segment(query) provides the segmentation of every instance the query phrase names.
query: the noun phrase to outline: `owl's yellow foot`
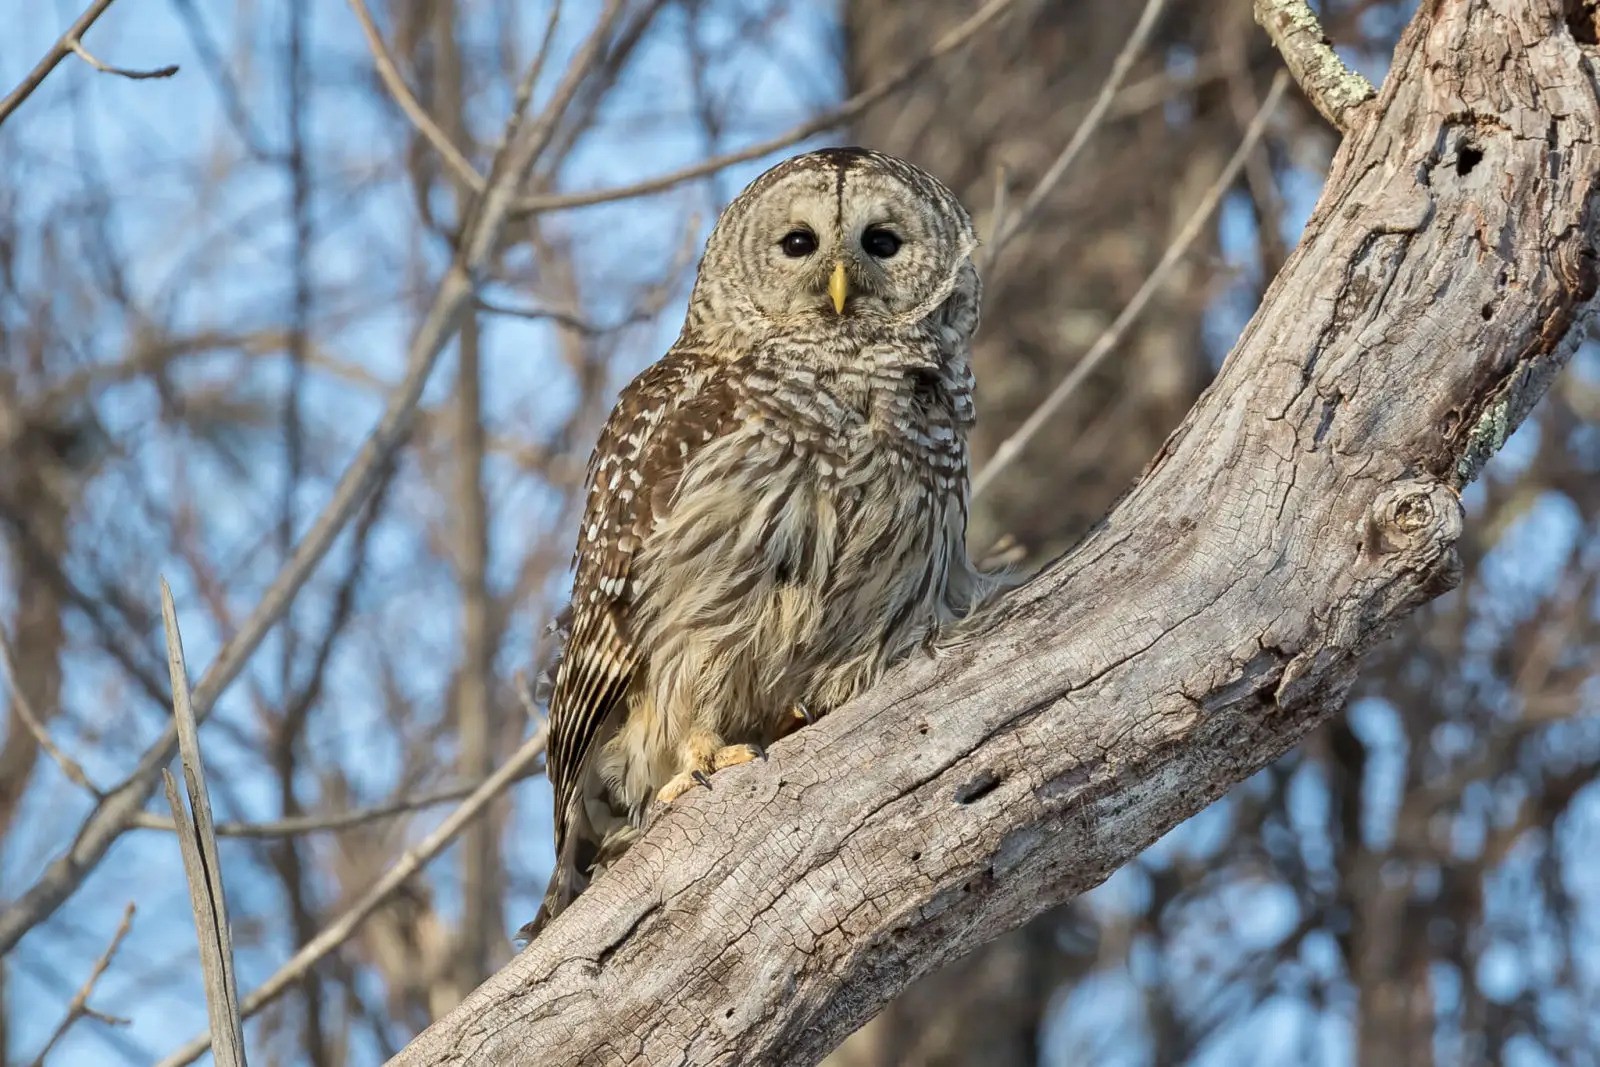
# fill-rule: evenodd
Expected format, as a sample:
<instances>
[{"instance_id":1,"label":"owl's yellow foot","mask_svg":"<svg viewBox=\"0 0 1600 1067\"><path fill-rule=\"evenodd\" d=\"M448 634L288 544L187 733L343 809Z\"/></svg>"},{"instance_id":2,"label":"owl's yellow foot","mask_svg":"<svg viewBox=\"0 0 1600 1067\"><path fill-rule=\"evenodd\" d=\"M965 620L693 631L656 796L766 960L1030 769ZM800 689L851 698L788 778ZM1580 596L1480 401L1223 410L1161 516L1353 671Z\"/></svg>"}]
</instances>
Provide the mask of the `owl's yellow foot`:
<instances>
[{"instance_id":1,"label":"owl's yellow foot","mask_svg":"<svg viewBox=\"0 0 1600 1067\"><path fill-rule=\"evenodd\" d=\"M785 737L816 721L816 717L805 704L796 704L789 709L788 715L779 726L777 732L777 737Z\"/></svg>"},{"instance_id":2,"label":"owl's yellow foot","mask_svg":"<svg viewBox=\"0 0 1600 1067\"><path fill-rule=\"evenodd\" d=\"M712 758L712 771L720 770L766 758L766 753L760 746L752 744L739 744L724 747L718 750Z\"/></svg>"},{"instance_id":3,"label":"owl's yellow foot","mask_svg":"<svg viewBox=\"0 0 1600 1067\"><path fill-rule=\"evenodd\" d=\"M656 800L661 804L670 804L697 785L710 789L712 785L710 775L722 769L766 758L764 750L759 746L752 744L738 744L718 748L709 752L702 749L693 753L690 768L674 776L658 792Z\"/></svg>"}]
</instances>

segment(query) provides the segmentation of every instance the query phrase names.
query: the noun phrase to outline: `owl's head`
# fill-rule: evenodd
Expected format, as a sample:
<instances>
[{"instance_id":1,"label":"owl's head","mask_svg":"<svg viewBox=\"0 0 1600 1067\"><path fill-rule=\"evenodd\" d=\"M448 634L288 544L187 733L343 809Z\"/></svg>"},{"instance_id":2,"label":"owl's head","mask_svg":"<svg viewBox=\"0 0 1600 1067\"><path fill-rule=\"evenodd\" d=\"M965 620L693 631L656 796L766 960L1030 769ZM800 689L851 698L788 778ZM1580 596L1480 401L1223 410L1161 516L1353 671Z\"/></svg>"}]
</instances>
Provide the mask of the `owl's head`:
<instances>
[{"instance_id":1,"label":"owl's head","mask_svg":"<svg viewBox=\"0 0 1600 1067\"><path fill-rule=\"evenodd\" d=\"M970 216L951 191L925 171L895 157L860 148L830 148L795 156L760 175L723 212L709 239L691 302L691 318L713 319L741 332L830 329L917 327L934 319L968 337L976 323L978 279L970 257L977 243Z\"/></svg>"}]
</instances>

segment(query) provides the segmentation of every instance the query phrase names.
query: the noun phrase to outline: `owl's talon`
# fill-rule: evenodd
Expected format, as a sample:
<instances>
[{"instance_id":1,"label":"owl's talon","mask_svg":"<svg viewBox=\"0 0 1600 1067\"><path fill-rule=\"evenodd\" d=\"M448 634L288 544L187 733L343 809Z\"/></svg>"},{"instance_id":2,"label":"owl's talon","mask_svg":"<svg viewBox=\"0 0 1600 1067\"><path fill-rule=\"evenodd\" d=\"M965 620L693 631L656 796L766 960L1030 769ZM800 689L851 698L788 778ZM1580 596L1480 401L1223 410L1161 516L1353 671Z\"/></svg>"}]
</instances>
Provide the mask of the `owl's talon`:
<instances>
[{"instance_id":1,"label":"owl's talon","mask_svg":"<svg viewBox=\"0 0 1600 1067\"><path fill-rule=\"evenodd\" d=\"M667 782L657 793L656 802L661 805L670 805L686 793L701 783L698 779L704 777L703 772L697 771L691 773L680 773ZM709 789L709 780L704 783Z\"/></svg>"},{"instance_id":2,"label":"owl's talon","mask_svg":"<svg viewBox=\"0 0 1600 1067\"><path fill-rule=\"evenodd\" d=\"M805 704L799 703L793 707L793 713L804 721L805 725L812 725L816 720Z\"/></svg>"},{"instance_id":3,"label":"owl's talon","mask_svg":"<svg viewBox=\"0 0 1600 1067\"><path fill-rule=\"evenodd\" d=\"M720 747L710 753L697 756L696 761L699 765L676 775L659 790L656 797L658 804L669 805L698 785L708 789L713 789L711 775L720 770L766 758L766 753L761 746L753 744L739 744Z\"/></svg>"},{"instance_id":4,"label":"owl's talon","mask_svg":"<svg viewBox=\"0 0 1600 1067\"><path fill-rule=\"evenodd\" d=\"M716 752L712 759L712 770L716 771L766 758L766 754L763 748L754 744L740 744L723 747Z\"/></svg>"}]
</instances>

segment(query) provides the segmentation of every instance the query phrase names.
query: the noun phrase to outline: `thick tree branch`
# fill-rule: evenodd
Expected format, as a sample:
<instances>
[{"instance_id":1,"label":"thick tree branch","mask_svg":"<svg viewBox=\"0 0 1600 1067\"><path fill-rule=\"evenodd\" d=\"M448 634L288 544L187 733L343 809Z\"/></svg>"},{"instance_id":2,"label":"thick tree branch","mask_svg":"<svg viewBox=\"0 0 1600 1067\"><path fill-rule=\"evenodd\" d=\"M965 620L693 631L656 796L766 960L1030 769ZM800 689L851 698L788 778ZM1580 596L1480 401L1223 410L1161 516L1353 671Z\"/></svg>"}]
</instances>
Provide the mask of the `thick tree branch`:
<instances>
[{"instance_id":1,"label":"thick tree branch","mask_svg":"<svg viewBox=\"0 0 1600 1067\"><path fill-rule=\"evenodd\" d=\"M1336 54L1317 17L1306 0L1254 0L1254 16L1275 44L1294 78L1319 112L1337 129L1348 132L1359 108L1378 95L1373 86L1363 75L1353 70Z\"/></svg>"},{"instance_id":2,"label":"thick tree branch","mask_svg":"<svg viewBox=\"0 0 1600 1067\"><path fill-rule=\"evenodd\" d=\"M1595 292L1600 120L1593 50L1572 39L1558 0L1438 0L1407 30L1373 114L1346 137L1305 234L1215 382L1121 504L1077 550L1005 600L983 632L937 659L916 659L863 699L774 747L770 761L719 773L714 787L680 803L527 950L394 1060L395 1064L808 1064L919 975L1097 884L1164 833L1278 755L1340 708L1362 654L1410 610L1455 582L1461 487L1527 412L1571 352Z\"/></svg>"}]
</instances>

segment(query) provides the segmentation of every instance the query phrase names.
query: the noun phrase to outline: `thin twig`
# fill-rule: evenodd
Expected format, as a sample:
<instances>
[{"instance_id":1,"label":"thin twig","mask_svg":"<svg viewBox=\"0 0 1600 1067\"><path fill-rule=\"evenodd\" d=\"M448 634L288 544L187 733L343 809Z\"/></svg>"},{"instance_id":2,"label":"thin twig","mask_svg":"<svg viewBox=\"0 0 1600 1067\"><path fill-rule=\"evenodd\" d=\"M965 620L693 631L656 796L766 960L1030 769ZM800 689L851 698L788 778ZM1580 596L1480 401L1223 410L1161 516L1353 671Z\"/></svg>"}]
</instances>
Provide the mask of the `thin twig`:
<instances>
[{"instance_id":1,"label":"thin twig","mask_svg":"<svg viewBox=\"0 0 1600 1067\"><path fill-rule=\"evenodd\" d=\"M404 797L391 802L343 812L312 814L260 822L227 822L215 825L217 837L265 839L343 830L461 800L480 786L481 782L443 788L411 797ZM137 828L173 832L176 828L171 818L145 811L133 824ZM538 773L541 769L536 766L528 769L526 777Z\"/></svg>"},{"instance_id":2,"label":"thin twig","mask_svg":"<svg viewBox=\"0 0 1600 1067\"><path fill-rule=\"evenodd\" d=\"M979 270L986 270L993 266L1008 241L1027 224L1081 153L1110 110L1129 71L1146 46L1164 8L1166 0L1147 0L1138 22L1114 60L1111 69L1088 114L1078 126L1062 151L1046 171L1012 219L994 218L991 223L994 233Z\"/></svg>"},{"instance_id":3,"label":"thin twig","mask_svg":"<svg viewBox=\"0 0 1600 1067\"><path fill-rule=\"evenodd\" d=\"M81 765L56 746L43 721L36 713L21 686L15 653L8 635L0 626L0 671L5 675L12 693L12 705L17 715L38 744L57 765L68 779L98 798L104 797L103 793L90 779Z\"/></svg>"},{"instance_id":4,"label":"thin twig","mask_svg":"<svg viewBox=\"0 0 1600 1067\"><path fill-rule=\"evenodd\" d=\"M167 800L175 823L196 924L215 1059L219 1067L245 1067L244 1042L221 868L181 638L170 588L163 577L161 581L161 604L181 761L189 803L187 816L172 773L162 770Z\"/></svg>"},{"instance_id":5,"label":"thin twig","mask_svg":"<svg viewBox=\"0 0 1600 1067\"><path fill-rule=\"evenodd\" d=\"M126 903L124 912L109 944L94 964L87 978L69 1003L67 1013L31 1063L31 1067L43 1067L47 1056L76 1022L81 1018L88 1017L109 1025L129 1026L130 1020L99 1011L89 1006L88 1001L99 979L109 967L128 932L136 909L133 901Z\"/></svg>"},{"instance_id":6,"label":"thin twig","mask_svg":"<svg viewBox=\"0 0 1600 1067\"><path fill-rule=\"evenodd\" d=\"M387 90L413 125L434 148L459 180L476 193L481 193L486 180L433 119L415 96L400 71L397 62L375 23L365 0L348 0L362 30L373 57L376 72Z\"/></svg>"},{"instance_id":7,"label":"thin twig","mask_svg":"<svg viewBox=\"0 0 1600 1067\"><path fill-rule=\"evenodd\" d=\"M973 479L972 498L980 496L1116 346L1202 230L1254 150L1289 82L1288 74L1280 71L1234 153L1138 291L1062 382L996 450L993 458Z\"/></svg>"},{"instance_id":8,"label":"thin twig","mask_svg":"<svg viewBox=\"0 0 1600 1067\"><path fill-rule=\"evenodd\" d=\"M522 308L493 301L480 297L475 302L475 309L486 313L535 321L550 321L588 337L604 336L652 319L662 311L682 273L693 260L703 219L701 213L693 212L685 218L677 253L657 281L642 292L627 316L613 323L604 325L592 322L573 310L557 308Z\"/></svg>"},{"instance_id":9,"label":"thin twig","mask_svg":"<svg viewBox=\"0 0 1600 1067\"><path fill-rule=\"evenodd\" d=\"M170 64L162 67L144 70L122 68L105 63L88 50L79 39L74 38L67 43L71 51L97 71L135 80L162 79L175 75L180 69L177 64Z\"/></svg>"},{"instance_id":10,"label":"thin twig","mask_svg":"<svg viewBox=\"0 0 1600 1067\"><path fill-rule=\"evenodd\" d=\"M517 206L521 212L534 213L588 206L664 192L682 183L778 151L814 135L846 124L864 111L926 72L929 65L971 41L1011 6L1015 0L989 0L982 7L943 36L928 52L903 65L889 78L853 96L833 110L798 125L784 133L748 147L633 184L579 193L542 195L522 199Z\"/></svg>"},{"instance_id":11,"label":"thin twig","mask_svg":"<svg viewBox=\"0 0 1600 1067\"><path fill-rule=\"evenodd\" d=\"M46 54L13 90L0 100L0 123L4 122L43 82L52 70L72 51L71 44L79 39L110 6L113 0L95 0L63 34Z\"/></svg>"},{"instance_id":12,"label":"thin twig","mask_svg":"<svg viewBox=\"0 0 1600 1067\"><path fill-rule=\"evenodd\" d=\"M1307 0L1253 0L1255 21L1263 27L1284 58L1285 63L1296 82L1315 107L1337 130L1348 131L1362 105L1376 96L1376 89L1364 76L1350 68L1336 53Z\"/></svg>"},{"instance_id":13,"label":"thin twig","mask_svg":"<svg viewBox=\"0 0 1600 1067\"><path fill-rule=\"evenodd\" d=\"M522 777L544 752L549 729L546 722L499 768L441 822L439 826L406 852L347 910L310 940L288 961L243 1000L242 1013L247 1018L270 1004L323 958L345 941L388 897L444 849L468 823L513 782ZM210 1047L210 1036L199 1036L159 1063L156 1067L178 1067L193 1062Z\"/></svg>"},{"instance_id":14,"label":"thin twig","mask_svg":"<svg viewBox=\"0 0 1600 1067\"><path fill-rule=\"evenodd\" d=\"M552 0L539 46L518 87L514 107L524 107L532 93L548 59L562 14L563 0Z\"/></svg>"},{"instance_id":15,"label":"thin twig","mask_svg":"<svg viewBox=\"0 0 1600 1067\"><path fill-rule=\"evenodd\" d=\"M473 304L476 309L487 314L517 318L532 321L550 321L588 336L596 336L612 331L618 327L600 325L587 320L572 310L549 308L520 308L502 304L479 297Z\"/></svg>"},{"instance_id":16,"label":"thin twig","mask_svg":"<svg viewBox=\"0 0 1600 1067\"><path fill-rule=\"evenodd\" d=\"M610 0L589 37L578 50L539 119L529 123L523 111L529 97L519 95L518 108L508 121L508 134L490 169L488 184L463 229L457 252L409 346L406 369L377 424L339 480L329 500L237 634L226 643L195 688L192 698L196 719L202 721L288 607L346 525L380 482L394 453L407 438L422 391L445 345L455 334L474 297L479 275L495 250L515 199L515 190L552 138L557 122L589 72L600 59L621 12L622 0ZM8 952L27 931L50 915L71 895L119 837L136 820L177 745L176 728L169 728L142 756L135 770L94 807L66 853L52 861L36 882L0 912L0 956Z\"/></svg>"}]
</instances>

